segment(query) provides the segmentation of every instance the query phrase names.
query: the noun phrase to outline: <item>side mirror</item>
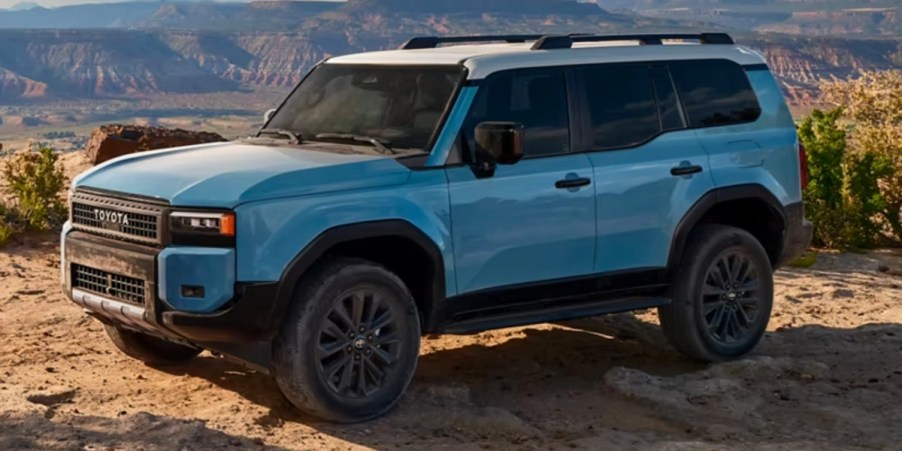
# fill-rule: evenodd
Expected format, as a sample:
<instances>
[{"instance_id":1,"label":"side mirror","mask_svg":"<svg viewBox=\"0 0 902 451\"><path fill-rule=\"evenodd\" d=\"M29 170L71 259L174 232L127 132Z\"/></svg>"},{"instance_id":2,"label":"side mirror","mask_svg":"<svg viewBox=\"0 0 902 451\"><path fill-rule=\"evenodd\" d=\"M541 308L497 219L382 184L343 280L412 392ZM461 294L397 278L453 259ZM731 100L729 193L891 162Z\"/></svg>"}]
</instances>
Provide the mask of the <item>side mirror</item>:
<instances>
[{"instance_id":1,"label":"side mirror","mask_svg":"<svg viewBox=\"0 0 902 451\"><path fill-rule=\"evenodd\" d=\"M268 123L277 110L275 109L270 109L264 113L264 124Z\"/></svg>"},{"instance_id":2,"label":"side mirror","mask_svg":"<svg viewBox=\"0 0 902 451\"><path fill-rule=\"evenodd\" d=\"M484 122L477 125L475 132L475 139L477 146L489 154L496 163L508 165L514 164L521 160L523 156L523 139L525 131L524 127L521 123L507 122Z\"/></svg>"}]
</instances>

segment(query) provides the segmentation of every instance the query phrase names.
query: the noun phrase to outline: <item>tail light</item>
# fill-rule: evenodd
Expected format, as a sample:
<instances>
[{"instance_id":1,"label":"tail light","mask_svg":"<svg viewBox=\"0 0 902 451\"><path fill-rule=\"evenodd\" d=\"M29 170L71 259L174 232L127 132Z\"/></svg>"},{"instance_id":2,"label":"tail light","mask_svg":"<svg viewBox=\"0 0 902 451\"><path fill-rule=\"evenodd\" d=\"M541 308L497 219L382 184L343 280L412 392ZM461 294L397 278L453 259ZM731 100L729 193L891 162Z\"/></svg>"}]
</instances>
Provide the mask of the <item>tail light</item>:
<instances>
[{"instance_id":1,"label":"tail light","mask_svg":"<svg viewBox=\"0 0 902 451\"><path fill-rule=\"evenodd\" d=\"M800 142L798 146L799 157L800 167L800 178L801 188L803 191L807 188L809 180L809 175L807 158L807 154L804 145Z\"/></svg>"}]
</instances>

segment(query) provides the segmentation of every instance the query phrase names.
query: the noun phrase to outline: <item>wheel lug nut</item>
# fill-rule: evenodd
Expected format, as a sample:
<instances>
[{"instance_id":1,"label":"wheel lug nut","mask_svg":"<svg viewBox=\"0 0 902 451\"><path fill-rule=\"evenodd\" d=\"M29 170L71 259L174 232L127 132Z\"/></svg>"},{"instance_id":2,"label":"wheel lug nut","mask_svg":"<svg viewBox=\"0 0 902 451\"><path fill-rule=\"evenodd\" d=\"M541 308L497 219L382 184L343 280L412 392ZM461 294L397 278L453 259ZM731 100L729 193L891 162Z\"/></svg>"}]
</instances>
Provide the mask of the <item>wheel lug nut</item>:
<instances>
[{"instance_id":1,"label":"wheel lug nut","mask_svg":"<svg viewBox=\"0 0 902 451\"><path fill-rule=\"evenodd\" d=\"M355 335L353 333L349 333L348 335L348 339L349 338L353 339Z\"/></svg>"},{"instance_id":2,"label":"wheel lug nut","mask_svg":"<svg viewBox=\"0 0 902 451\"><path fill-rule=\"evenodd\" d=\"M367 338L367 340L372 341L374 339L373 335L368 335Z\"/></svg>"},{"instance_id":3,"label":"wheel lug nut","mask_svg":"<svg viewBox=\"0 0 902 451\"><path fill-rule=\"evenodd\" d=\"M365 331L365 329L362 325L360 328L359 326L359 330L361 333Z\"/></svg>"},{"instance_id":4,"label":"wheel lug nut","mask_svg":"<svg viewBox=\"0 0 902 451\"><path fill-rule=\"evenodd\" d=\"M354 359L356 360L360 360L360 356L359 354L355 354Z\"/></svg>"},{"instance_id":5,"label":"wheel lug nut","mask_svg":"<svg viewBox=\"0 0 902 451\"><path fill-rule=\"evenodd\" d=\"M350 353L351 352L353 351L352 346L351 348L350 346L346 348L346 352Z\"/></svg>"},{"instance_id":6,"label":"wheel lug nut","mask_svg":"<svg viewBox=\"0 0 902 451\"><path fill-rule=\"evenodd\" d=\"M365 353L367 356L371 355L372 351L368 349L365 352Z\"/></svg>"}]
</instances>

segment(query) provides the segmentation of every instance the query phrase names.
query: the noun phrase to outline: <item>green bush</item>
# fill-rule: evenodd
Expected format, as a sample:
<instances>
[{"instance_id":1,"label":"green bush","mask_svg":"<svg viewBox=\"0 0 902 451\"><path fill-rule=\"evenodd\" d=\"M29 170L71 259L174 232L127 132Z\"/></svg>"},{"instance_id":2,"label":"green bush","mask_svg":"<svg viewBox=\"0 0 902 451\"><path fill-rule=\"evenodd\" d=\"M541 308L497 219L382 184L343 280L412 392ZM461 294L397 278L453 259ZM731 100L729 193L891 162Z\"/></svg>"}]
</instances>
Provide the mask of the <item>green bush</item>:
<instances>
[{"instance_id":1,"label":"green bush","mask_svg":"<svg viewBox=\"0 0 902 451\"><path fill-rule=\"evenodd\" d=\"M66 219L67 213L65 205L59 194L65 186L65 178L62 170L58 164L58 157L49 146L40 146L32 151L13 154L6 162L3 168L3 175L6 181L8 190L14 201L8 205L0 205L0 244L5 243L16 231L47 231L59 228Z\"/></svg>"},{"instance_id":2,"label":"green bush","mask_svg":"<svg viewBox=\"0 0 902 451\"><path fill-rule=\"evenodd\" d=\"M849 164L853 166L846 174L853 179L848 181L848 194L858 201L859 215L875 215L867 218L879 226L881 236L895 244L902 243L902 160L902 71L898 70L866 71L851 79L826 82L822 84L823 102L843 106L843 116L849 123L847 144L851 155Z\"/></svg>"},{"instance_id":3,"label":"green bush","mask_svg":"<svg viewBox=\"0 0 902 451\"><path fill-rule=\"evenodd\" d=\"M809 172L809 184L804 194L808 216L815 225L815 244L837 248L873 248L884 239L879 217L886 204L878 182L892 172L892 167L883 157L875 153L855 153L847 151L847 134L840 121L844 114L843 109L838 108L827 112L816 110L799 126L799 136L807 151Z\"/></svg>"}]
</instances>

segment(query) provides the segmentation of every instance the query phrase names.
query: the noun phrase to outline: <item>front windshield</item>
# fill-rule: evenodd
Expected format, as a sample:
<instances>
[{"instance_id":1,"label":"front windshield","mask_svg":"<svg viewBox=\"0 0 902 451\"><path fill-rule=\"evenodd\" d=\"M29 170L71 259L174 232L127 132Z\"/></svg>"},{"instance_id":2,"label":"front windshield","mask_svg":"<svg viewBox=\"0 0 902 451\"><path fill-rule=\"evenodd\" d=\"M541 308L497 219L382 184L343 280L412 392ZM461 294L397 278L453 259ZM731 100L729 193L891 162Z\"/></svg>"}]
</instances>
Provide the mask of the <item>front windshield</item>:
<instances>
[{"instance_id":1,"label":"front windshield","mask_svg":"<svg viewBox=\"0 0 902 451\"><path fill-rule=\"evenodd\" d=\"M391 66L324 64L317 67L292 94L267 125L266 129L288 131L299 135L303 141L331 140L352 136L373 138L395 149L410 149L425 150L440 121L462 75L460 66Z\"/></svg>"}]
</instances>

